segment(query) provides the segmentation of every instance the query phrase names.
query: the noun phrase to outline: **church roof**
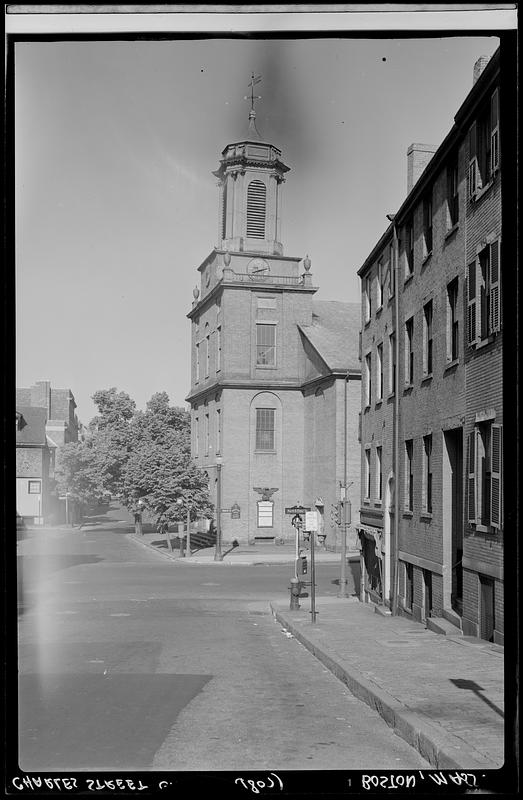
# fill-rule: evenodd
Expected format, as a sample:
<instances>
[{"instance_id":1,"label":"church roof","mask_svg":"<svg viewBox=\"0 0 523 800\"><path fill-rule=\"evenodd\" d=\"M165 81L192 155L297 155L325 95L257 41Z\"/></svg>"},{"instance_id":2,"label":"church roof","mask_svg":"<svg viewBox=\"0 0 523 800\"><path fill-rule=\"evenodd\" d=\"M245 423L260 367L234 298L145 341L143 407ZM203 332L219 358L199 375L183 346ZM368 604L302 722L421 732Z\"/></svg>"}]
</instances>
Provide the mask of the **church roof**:
<instances>
[{"instance_id":1,"label":"church roof","mask_svg":"<svg viewBox=\"0 0 523 800\"><path fill-rule=\"evenodd\" d=\"M361 367L359 360L359 334L361 322L361 307L359 303L346 303L338 301L325 301L313 300L313 306L312 325L299 325L300 329L307 339L330 369L334 371L350 369L360 371Z\"/></svg>"}]
</instances>

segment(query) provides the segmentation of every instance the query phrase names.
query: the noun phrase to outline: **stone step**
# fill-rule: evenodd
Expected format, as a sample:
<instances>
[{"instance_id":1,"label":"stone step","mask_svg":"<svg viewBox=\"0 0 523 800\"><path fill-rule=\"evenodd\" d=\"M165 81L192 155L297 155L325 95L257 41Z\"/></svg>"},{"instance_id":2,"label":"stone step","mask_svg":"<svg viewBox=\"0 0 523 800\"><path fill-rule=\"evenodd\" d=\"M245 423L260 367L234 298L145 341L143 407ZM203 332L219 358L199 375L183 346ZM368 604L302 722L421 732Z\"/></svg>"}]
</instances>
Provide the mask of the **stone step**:
<instances>
[{"instance_id":1,"label":"stone step","mask_svg":"<svg viewBox=\"0 0 523 800\"><path fill-rule=\"evenodd\" d=\"M428 629L436 633L448 636L455 636L459 637L463 636L462 630L454 625L447 619L443 617L429 617L426 621L426 625Z\"/></svg>"}]
</instances>

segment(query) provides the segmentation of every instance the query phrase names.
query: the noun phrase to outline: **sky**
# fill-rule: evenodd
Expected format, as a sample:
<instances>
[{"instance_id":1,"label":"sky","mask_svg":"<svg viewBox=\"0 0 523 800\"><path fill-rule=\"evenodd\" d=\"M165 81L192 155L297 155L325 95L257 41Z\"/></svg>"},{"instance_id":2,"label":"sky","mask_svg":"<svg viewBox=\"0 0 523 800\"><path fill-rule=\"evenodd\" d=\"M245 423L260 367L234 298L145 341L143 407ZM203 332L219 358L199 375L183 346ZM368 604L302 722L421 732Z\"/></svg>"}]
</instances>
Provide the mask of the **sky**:
<instances>
[{"instance_id":1,"label":"sky","mask_svg":"<svg viewBox=\"0 0 523 800\"><path fill-rule=\"evenodd\" d=\"M113 386L128 393L141 409L155 392L166 390L173 404L183 406L190 387L190 324L186 316L191 307L193 287L199 283L198 266L218 243L218 188L214 175L224 146L246 136L249 103L244 100L252 71L263 78L257 86L257 126L261 134L282 150L282 159L291 168L283 188L282 237L285 256L311 257L313 281L319 288L316 298L360 302L357 271L388 224L386 214L395 212L406 197L407 149L412 142L440 144L452 126L454 115L472 87L473 64L482 55L493 55L499 39L482 35L423 39L353 39L349 38L245 39L17 42L15 47L16 383L22 387L47 378L55 388L70 388L76 398L78 418L85 424L97 413L91 398L96 390Z\"/></svg>"}]
</instances>

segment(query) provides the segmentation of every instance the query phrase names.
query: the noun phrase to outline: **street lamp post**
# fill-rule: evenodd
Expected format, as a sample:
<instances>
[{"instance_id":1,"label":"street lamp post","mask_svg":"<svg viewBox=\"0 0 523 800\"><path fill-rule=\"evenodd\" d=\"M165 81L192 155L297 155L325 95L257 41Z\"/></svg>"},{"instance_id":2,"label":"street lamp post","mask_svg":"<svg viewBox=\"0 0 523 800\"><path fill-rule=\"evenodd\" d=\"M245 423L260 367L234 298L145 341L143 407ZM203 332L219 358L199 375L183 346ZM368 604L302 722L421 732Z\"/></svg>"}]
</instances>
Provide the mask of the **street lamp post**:
<instances>
[{"instance_id":1,"label":"street lamp post","mask_svg":"<svg viewBox=\"0 0 523 800\"><path fill-rule=\"evenodd\" d=\"M216 496L216 546L214 558L215 561L222 561L223 557L221 547L222 543L221 538L221 506L222 502L221 497L221 481L222 459L219 455L216 458L217 481Z\"/></svg>"}]
</instances>

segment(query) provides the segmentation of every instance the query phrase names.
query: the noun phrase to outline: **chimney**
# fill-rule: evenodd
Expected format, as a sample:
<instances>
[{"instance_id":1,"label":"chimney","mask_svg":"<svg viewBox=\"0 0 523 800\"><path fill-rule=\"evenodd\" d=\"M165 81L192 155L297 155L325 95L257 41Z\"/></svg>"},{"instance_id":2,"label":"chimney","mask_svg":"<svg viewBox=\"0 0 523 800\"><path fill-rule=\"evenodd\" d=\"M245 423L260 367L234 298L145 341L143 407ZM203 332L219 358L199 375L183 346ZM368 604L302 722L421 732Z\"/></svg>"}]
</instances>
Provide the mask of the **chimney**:
<instances>
[{"instance_id":1,"label":"chimney","mask_svg":"<svg viewBox=\"0 0 523 800\"><path fill-rule=\"evenodd\" d=\"M484 70L488 63L490 58L484 55L479 57L479 59L475 62L473 70L473 85L475 84Z\"/></svg>"},{"instance_id":2,"label":"chimney","mask_svg":"<svg viewBox=\"0 0 523 800\"><path fill-rule=\"evenodd\" d=\"M31 388L31 406L36 407L42 407L46 409L48 419L51 414L51 392L50 381L46 380L39 380Z\"/></svg>"},{"instance_id":3,"label":"chimney","mask_svg":"<svg viewBox=\"0 0 523 800\"><path fill-rule=\"evenodd\" d=\"M436 145L416 143L412 143L407 151L407 195L411 191L413 187L433 156L437 149Z\"/></svg>"}]
</instances>

